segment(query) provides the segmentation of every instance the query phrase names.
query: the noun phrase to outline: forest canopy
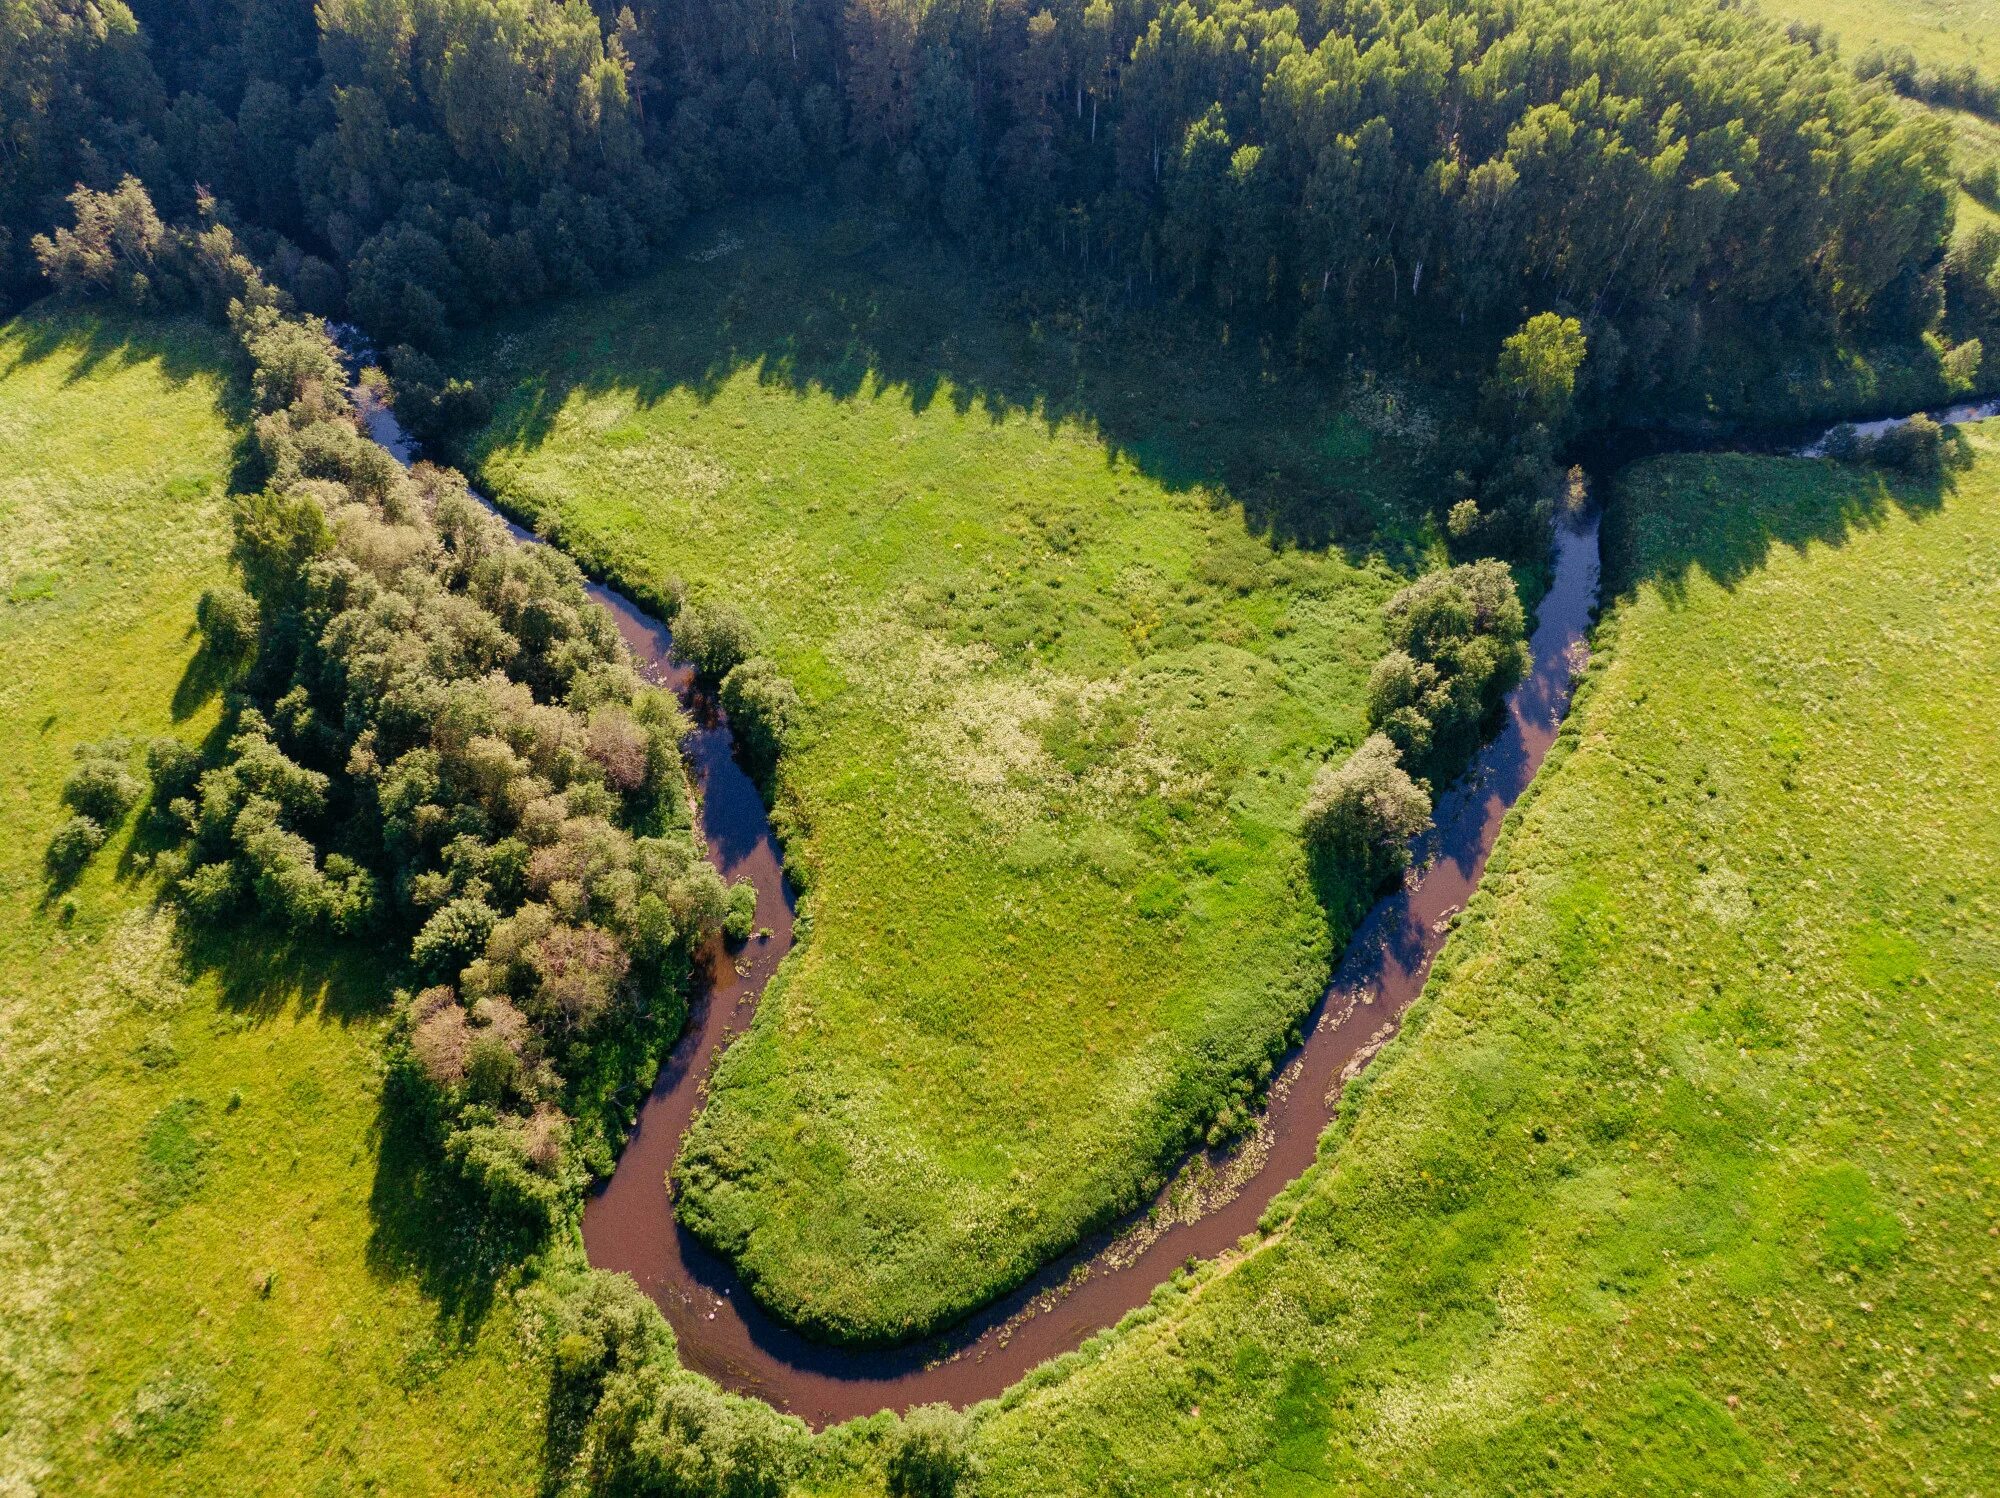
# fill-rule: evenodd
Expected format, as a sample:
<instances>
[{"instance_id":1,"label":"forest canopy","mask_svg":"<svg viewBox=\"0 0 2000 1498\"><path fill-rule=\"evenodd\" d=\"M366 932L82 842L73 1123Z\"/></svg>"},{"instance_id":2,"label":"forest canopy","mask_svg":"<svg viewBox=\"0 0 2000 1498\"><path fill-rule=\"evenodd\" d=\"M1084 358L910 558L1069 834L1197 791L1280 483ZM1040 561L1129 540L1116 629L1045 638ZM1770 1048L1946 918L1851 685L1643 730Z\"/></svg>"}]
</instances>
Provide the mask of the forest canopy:
<instances>
[{"instance_id":1,"label":"forest canopy","mask_svg":"<svg viewBox=\"0 0 2000 1498\"><path fill-rule=\"evenodd\" d=\"M1582 320L1597 388L1637 393L1692 367L1708 325L1752 318L1806 337L1848 327L1907 337L1935 322L1952 210L1946 132L1896 110L1886 90L1744 9L1658 0L1334 0L1308 7L1156 0L747 0L589 5L580 0L328 0L47 0L0 15L0 118L11 148L0 160L0 284L14 297L34 289L29 237L53 224L77 181L107 191L128 171L146 183L167 219L187 218L198 187L215 195L309 310L351 313L389 343L434 344L449 327L512 303L595 286L655 260L687 213L731 196L800 187L875 197L983 254L1022 255L1111 287L1207 297L1227 315L1289 329L1309 357L1359 336L1468 328L1490 348L1534 313L1556 308Z\"/></svg>"}]
</instances>

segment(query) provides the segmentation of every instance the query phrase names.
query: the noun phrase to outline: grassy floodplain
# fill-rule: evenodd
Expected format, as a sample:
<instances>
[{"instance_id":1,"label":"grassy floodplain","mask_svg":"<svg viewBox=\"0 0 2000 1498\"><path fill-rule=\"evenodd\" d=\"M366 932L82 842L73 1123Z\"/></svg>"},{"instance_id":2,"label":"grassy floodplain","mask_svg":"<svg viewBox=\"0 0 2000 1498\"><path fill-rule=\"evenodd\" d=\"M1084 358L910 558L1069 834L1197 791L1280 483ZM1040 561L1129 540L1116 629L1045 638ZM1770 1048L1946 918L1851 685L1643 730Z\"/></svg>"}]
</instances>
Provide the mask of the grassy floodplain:
<instances>
[{"instance_id":1,"label":"grassy floodplain","mask_svg":"<svg viewBox=\"0 0 2000 1498\"><path fill-rule=\"evenodd\" d=\"M1558 747L1511 824L1404 1037L1364 1077L1273 1237L1161 1294L1142 1320L1027 1381L985 1425L994 1493L1520 1492L1632 1494L1982 1492L2000 1463L2000 1155L2000 904L1993 893L2000 603L2000 431L1972 432L1978 465L1942 492L1828 464L1736 457L1664 459L1629 472L1606 527L1610 607L1587 684Z\"/></svg>"},{"instance_id":2,"label":"grassy floodplain","mask_svg":"<svg viewBox=\"0 0 2000 1498\"><path fill-rule=\"evenodd\" d=\"M378 1132L381 974L322 951L288 951L250 932L210 951L185 952L145 870L145 839L128 823L67 893L50 889L41 863L75 745L112 735L204 737L220 705L195 653L194 605L202 588L227 576L228 488L237 440L226 343L204 327L34 312L0 328L0 735L7 769L0 800L0 1491L12 1493L526 1493L539 1473L542 1389L504 1292L486 1302L445 1270L469 1245L431 1241L419 1184Z\"/></svg>"},{"instance_id":3,"label":"grassy floodplain","mask_svg":"<svg viewBox=\"0 0 2000 1498\"><path fill-rule=\"evenodd\" d=\"M1373 388L1345 402L1259 374L1249 350L1187 358L1165 343L1112 359L1090 328L998 315L958 262L874 225L775 207L703 225L686 259L632 290L481 338L468 361L501 401L470 462L497 496L643 596L678 576L693 597L739 606L805 699L807 730L783 774L777 808L791 866L807 885L808 936L720 1070L693 1140L682 1208L784 1313L835 1337L894 1337L976 1305L1139 1192L1160 1164L1242 1090L1318 989L1351 891L1314 891L1294 831L1307 780L1322 756L1360 736L1365 675L1383 647L1378 605L1426 557L1408 497L1438 450L1436 424L1402 393Z\"/></svg>"}]
</instances>

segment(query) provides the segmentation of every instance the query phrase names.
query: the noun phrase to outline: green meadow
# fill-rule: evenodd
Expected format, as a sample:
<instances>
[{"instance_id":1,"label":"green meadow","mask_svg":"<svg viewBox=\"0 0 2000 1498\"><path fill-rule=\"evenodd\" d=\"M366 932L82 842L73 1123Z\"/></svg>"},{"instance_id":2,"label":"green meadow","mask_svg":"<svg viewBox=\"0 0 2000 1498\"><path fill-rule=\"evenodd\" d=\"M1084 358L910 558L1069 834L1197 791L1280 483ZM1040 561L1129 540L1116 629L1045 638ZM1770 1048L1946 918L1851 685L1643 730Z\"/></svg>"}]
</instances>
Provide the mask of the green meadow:
<instances>
[{"instance_id":1,"label":"green meadow","mask_svg":"<svg viewBox=\"0 0 2000 1498\"><path fill-rule=\"evenodd\" d=\"M505 505L644 598L687 597L738 607L804 699L804 731L780 772L775 811L803 897L803 941L720 1068L684 1160L682 1217L733 1255L763 1298L798 1323L842 1340L904 1337L973 1308L1147 1190L1179 1148L1240 1109L1322 981L1360 892L1312 886L1295 830L1308 779L1320 760L1360 737L1365 676L1382 649L1380 602L1431 556L1416 518L1440 454L1439 419L1405 388L1366 383L1335 395L1267 372L1254 347L1201 348L1053 316L976 289L962 262L873 223L773 207L705 223L682 261L628 290L478 336L465 363L500 401L468 464Z\"/></svg>"},{"instance_id":2,"label":"green meadow","mask_svg":"<svg viewBox=\"0 0 2000 1498\"><path fill-rule=\"evenodd\" d=\"M2000 590L2000 432L1969 433L1975 464L1943 486L1893 485L1867 469L1748 457L1670 458L1628 471L1612 500L1605 535L1609 603L1592 668L1557 749L1518 808L1405 1033L1349 1093L1316 1167L1273 1208L1267 1236L1165 1288L1121 1330L1028 1378L983 1424L991 1494L1282 1494L1315 1492L1902 1493L1985 1491L2000 1463L2000 1153L2000 899L1996 899Z\"/></svg>"},{"instance_id":3,"label":"green meadow","mask_svg":"<svg viewBox=\"0 0 2000 1498\"><path fill-rule=\"evenodd\" d=\"M1970 63L1989 75L2000 71L2000 4L1993 0L1767 0L1767 9L1775 16L1823 25L1841 40L1844 56L1858 57L1872 47L1910 49L1921 63L1948 68Z\"/></svg>"},{"instance_id":4,"label":"green meadow","mask_svg":"<svg viewBox=\"0 0 2000 1498\"><path fill-rule=\"evenodd\" d=\"M0 1211L0 1491L11 1493L503 1493L532 1491L541 1466L543 1373L531 1364L505 1279L463 1273L479 1244L442 1238L418 1173L380 1126L382 974L329 950L289 950L250 933L206 949L186 950L148 875L149 842L138 817L116 832L72 889L53 887L42 864L74 746L114 735L202 740L218 721L217 685L196 653L195 598L228 573L228 489L239 436L225 341L202 326L34 312L0 328L0 753Z\"/></svg>"}]
</instances>

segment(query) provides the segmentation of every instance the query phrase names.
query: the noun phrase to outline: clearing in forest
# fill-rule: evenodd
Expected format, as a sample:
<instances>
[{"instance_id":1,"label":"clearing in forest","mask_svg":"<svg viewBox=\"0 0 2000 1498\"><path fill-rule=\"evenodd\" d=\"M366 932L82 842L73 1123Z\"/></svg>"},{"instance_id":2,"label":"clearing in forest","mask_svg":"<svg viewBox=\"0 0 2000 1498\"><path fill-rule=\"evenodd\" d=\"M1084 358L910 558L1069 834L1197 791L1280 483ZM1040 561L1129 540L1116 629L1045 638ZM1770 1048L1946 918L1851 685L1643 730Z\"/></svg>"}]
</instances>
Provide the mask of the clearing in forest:
<instances>
[{"instance_id":1,"label":"clearing in forest","mask_svg":"<svg viewBox=\"0 0 2000 1498\"><path fill-rule=\"evenodd\" d=\"M1405 1034L1350 1093L1327 1160L1289 1194L1290 1223L1233 1265L1200 1271L1123 1332L1033 1379L986 1426L990 1494L1368 1491L1778 1492L1795 1481L1855 1493L1980 1489L2000 1464L1994 1313L2000 1205L2000 899L1996 899L2000 598L2000 430L1970 430L1976 465L1944 483L1891 483L1865 468L1748 457L1679 458L1642 465L1621 481L1604 530L1611 605L1593 668L1564 735L1508 829Z\"/></svg>"},{"instance_id":2,"label":"clearing in forest","mask_svg":"<svg viewBox=\"0 0 2000 1498\"><path fill-rule=\"evenodd\" d=\"M1313 888L1295 829L1312 770L1361 736L1365 678L1384 647L1379 604L1430 557L1420 540L1423 485L1449 459L1436 421L1403 391L1367 383L1336 402L1318 385L1265 372L1251 350L1202 348L994 307L958 261L883 227L774 207L696 228L690 256L630 290L478 337L466 362L500 403L470 462L494 495L644 598L679 579L692 599L738 607L804 699L804 730L781 773L776 814L804 895L803 942L720 1069L687 1155L681 1213L733 1254L769 1304L820 1333L853 1340L909 1336L977 1305L1143 1193L1178 1149L1243 1100L1321 984L1358 892Z\"/></svg>"}]
</instances>

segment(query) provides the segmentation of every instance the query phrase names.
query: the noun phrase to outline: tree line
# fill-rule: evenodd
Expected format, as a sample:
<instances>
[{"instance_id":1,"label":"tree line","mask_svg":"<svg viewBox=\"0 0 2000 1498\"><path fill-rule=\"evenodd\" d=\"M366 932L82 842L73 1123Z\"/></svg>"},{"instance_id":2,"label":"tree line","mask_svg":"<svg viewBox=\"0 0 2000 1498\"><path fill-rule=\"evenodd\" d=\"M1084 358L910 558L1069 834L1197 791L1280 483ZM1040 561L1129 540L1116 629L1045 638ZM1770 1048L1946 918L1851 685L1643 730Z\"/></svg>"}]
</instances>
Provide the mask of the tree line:
<instances>
[{"instance_id":1,"label":"tree line","mask_svg":"<svg viewBox=\"0 0 2000 1498\"><path fill-rule=\"evenodd\" d=\"M227 322L245 354L260 482L236 501L235 557L246 585L211 588L197 603L201 664L228 687L222 726L203 746L165 735L139 749L121 737L82 747L61 794L71 812L46 849L52 880L68 882L135 810L147 820L161 889L198 928L344 936L387 945L404 975L387 1041L391 1100L426 1134L505 1255L534 1245L577 1209L584 1182L611 1169L625 1121L684 1022L691 951L744 912L696 844L680 741L688 725L672 696L641 681L609 615L585 594L577 565L555 548L517 542L448 469L404 468L364 433L339 354L320 319L299 313L212 216L197 230L165 226L140 183L128 178L113 193L73 192L73 221L33 245L53 285L72 297L176 298ZM526 1321L548 1376L548 1491L774 1498L814 1464L845 1474L878 1468L891 1495L951 1497L974 1470L967 1419L945 1405L887 1414L820 1438L760 1401L732 1396L678 1365L671 1328L628 1277L569 1265L556 1255L525 1296ZM688 607L688 660L741 698L766 735L780 734L790 687L772 684L740 616Z\"/></svg>"},{"instance_id":2,"label":"tree line","mask_svg":"<svg viewBox=\"0 0 2000 1498\"><path fill-rule=\"evenodd\" d=\"M1711 326L1743 321L1808 337L1857 326L1900 337L1935 323L1952 206L1945 130L1903 116L1826 52L1737 7L1657 0L1323 0L1300 7L1217 0L604 0L137 0L47 0L0 15L0 216L5 289L31 289L29 243L77 181L107 191L129 171L178 219L206 188L303 307L357 316L386 344L434 346L451 326L525 300L590 288L655 261L687 214L735 195L801 187L875 199L984 255L1022 257L1138 294L1205 297L1229 316L1285 329L1308 356L1365 336L1499 338L1545 309L1578 318L1591 345L1591 388L1637 396L1692 365Z\"/></svg>"},{"instance_id":3,"label":"tree line","mask_svg":"<svg viewBox=\"0 0 2000 1498\"><path fill-rule=\"evenodd\" d=\"M685 1019L691 952L725 924L729 894L696 843L680 742L688 723L672 694L642 682L611 618L587 596L579 567L555 548L517 543L449 469L402 466L362 432L339 353L318 318L300 317L215 220L196 232L164 226L140 183L129 178L112 194L74 193L74 223L34 242L52 283L73 295L177 296L228 320L246 356L260 482L237 501L234 548L245 586L211 589L197 609L206 667L228 685L225 725L209 753L168 740L149 748L150 818L169 848L158 863L163 885L197 924L366 937L396 953L411 989L399 996L391 1076L459 1180L507 1233L539 1238L575 1208L587 1178L611 1170L627 1113ZM82 758L64 794L75 813L48 851L52 872L71 875L140 796L128 746L107 745Z\"/></svg>"}]
</instances>

